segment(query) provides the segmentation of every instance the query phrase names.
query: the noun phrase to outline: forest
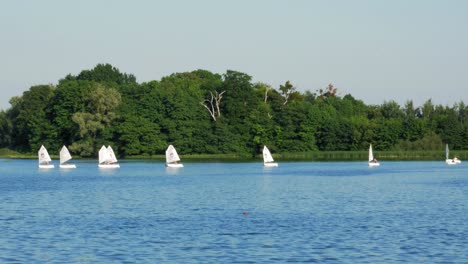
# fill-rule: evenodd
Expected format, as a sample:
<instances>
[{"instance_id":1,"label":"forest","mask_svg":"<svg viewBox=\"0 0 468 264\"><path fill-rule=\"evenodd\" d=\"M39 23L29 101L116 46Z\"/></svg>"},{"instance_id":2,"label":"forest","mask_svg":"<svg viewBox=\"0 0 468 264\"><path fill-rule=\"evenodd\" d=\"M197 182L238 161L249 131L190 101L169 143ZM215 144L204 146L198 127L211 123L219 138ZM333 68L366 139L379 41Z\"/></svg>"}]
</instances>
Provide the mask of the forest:
<instances>
[{"instance_id":1,"label":"forest","mask_svg":"<svg viewBox=\"0 0 468 264\"><path fill-rule=\"evenodd\" d=\"M276 88L262 82L252 83L252 77L245 73L228 70L222 75L205 70L177 73L153 81L138 83L134 75L121 72L110 64L99 64L90 70L83 70L77 76L70 74L58 81L57 85L46 84L33 86L21 95L10 98L10 108L0 112L0 148L6 148L23 153L34 153L43 145L52 150L59 150L63 144L68 146L72 154L83 157L95 157L102 144L111 145L120 157L163 154L169 144L175 145L180 154L233 154L251 158L259 153L265 144L274 152L283 153L326 151L354 151L367 149L371 142L375 150L421 151L428 150L443 150L446 142L455 150L468 150L468 107L461 101L452 106L434 105L430 98L421 106L416 106L409 100L402 106L391 100L379 105L368 105L349 94L343 96L333 84L311 91L299 92L290 80Z\"/></svg>"}]
</instances>

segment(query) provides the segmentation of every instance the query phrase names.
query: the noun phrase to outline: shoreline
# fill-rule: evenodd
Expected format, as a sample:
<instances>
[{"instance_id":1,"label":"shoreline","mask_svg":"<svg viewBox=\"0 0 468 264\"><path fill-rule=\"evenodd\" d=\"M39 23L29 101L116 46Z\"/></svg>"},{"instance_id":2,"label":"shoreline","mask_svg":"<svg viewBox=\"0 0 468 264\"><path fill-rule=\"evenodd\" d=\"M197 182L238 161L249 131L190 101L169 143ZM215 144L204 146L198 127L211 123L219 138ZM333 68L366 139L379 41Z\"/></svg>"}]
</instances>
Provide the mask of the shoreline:
<instances>
[{"instance_id":1,"label":"shoreline","mask_svg":"<svg viewBox=\"0 0 468 264\"><path fill-rule=\"evenodd\" d=\"M312 152L284 153L273 153L273 156L276 161L361 161L366 161L368 156L368 151L314 151ZM445 153L442 151L374 151L376 159L384 161L436 161L445 160ZM250 157L245 155L231 154L189 154L180 156L183 161L198 161L202 162L207 161L234 162L245 162L261 160L262 156L258 154L254 157ZM20 153L15 151L4 149L0 149L0 158L7 159L37 159L37 154L33 153ZM121 157L118 159L127 160L140 160L165 161L165 155L137 155ZM457 157L463 161L468 159L468 150L451 151L450 158ZM84 157L74 156L73 159L78 160L93 160L97 157ZM51 155L52 159L56 160L60 157L57 155Z\"/></svg>"}]
</instances>

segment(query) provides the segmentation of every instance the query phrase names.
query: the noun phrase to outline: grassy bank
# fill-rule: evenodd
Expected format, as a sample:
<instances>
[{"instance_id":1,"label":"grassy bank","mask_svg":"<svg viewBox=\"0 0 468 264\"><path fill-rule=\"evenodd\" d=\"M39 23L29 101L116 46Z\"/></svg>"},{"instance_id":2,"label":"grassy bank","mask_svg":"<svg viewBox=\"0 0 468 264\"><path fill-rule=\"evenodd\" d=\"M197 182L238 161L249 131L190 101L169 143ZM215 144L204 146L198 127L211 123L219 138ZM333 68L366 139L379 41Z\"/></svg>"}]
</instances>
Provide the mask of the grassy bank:
<instances>
[{"instance_id":1,"label":"grassy bank","mask_svg":"<svg viewBox=\"0 0 468 264\"><path fill-rule=\"evenodd\" d=\"M179 153L181 159L188 161L226 161L230 162L241 161L247 161L256 159L258 158L253 158L251 157L234 154L197 154L183 155ZM137 156L130 156L125 158L130 159L142 159L161 160L165 160L165 156L163 155L139 155Z\"/></svg>"},{"instance_id":2,"label":"grassy bank","mask_svg":"<svg viewBox=\"0 0 468 264\"><path fill-rule=\"evenodd\" d=\"M362 161L366 161L368 156L368 151L316 151L313 152L279 153L273 153L274 158L279 161ZM377 159L382 160L445 160L445 151L374 151L374 155ZM233 162L238 161L261 160L261 155L259 154L254 158L243 155L231 154L196 154L188 155L180 154L182 159L188 161L220 161ZM0 158L37 159L37 154L33 153L21 153L4 148L0 150ZM166 159L164 155L140 155L124 157L126 159L137 159L162 160ZM463 161L468 161L468 150L457 151L455 150L451 152L451 157L457 156ZM58 155L51 155L52 159L58 159ZM80 157L74 156L75 160Z\"/></svg>"},{"instance_id":3,"label":"grassy bank","mask_svg":"<svg viewBox=\"0 0 468 264\"><path fill-rule=\"evenodd\" d=\"M37 154L35 155L28 153L20 153L9 149L3 148L1 148L0 151L0 158L11 158L22 159L37 158Z\"/></svg>"},{"instance_id":4,"label":"grassy bank","mask_svg":"<svg viewBox=\"0 0 468 264\"><path fill-rule=\"evenodd\" d=\"M367 160L368 156L368 151L318 151L316 152L292 153L283 153L272 156L279 160L296 160L333 161L350 161ZM445 160L445 151L374 151L374 157L380 160L395 160L393 161L402 160ZM451 151L450 157L453 158L455 155L463 161L468 159L468 151L464 150L462 151Z\"/></svg>"}]
</instances>

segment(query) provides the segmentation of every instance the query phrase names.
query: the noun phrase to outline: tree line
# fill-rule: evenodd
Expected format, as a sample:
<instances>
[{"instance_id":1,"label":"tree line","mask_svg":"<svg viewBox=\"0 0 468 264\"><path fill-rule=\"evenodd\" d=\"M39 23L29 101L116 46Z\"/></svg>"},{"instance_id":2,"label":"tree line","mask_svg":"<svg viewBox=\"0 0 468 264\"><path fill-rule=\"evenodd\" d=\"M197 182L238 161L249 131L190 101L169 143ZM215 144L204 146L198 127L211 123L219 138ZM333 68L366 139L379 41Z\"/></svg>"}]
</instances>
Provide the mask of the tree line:
<instances>
[{"instance_id":1,"label":"tree line","mask_svg":"<svg viewBox=\"0 0 468 264\"><path fill-rule=\"evenodd\" d=\"M10 99L11 108L0 112L0 147L28 153L37 151L42 144L57 151L63 145L69 146L72 153L85 157L96 156L99 146L111 144L119 156L163 154L168 145L172 144L183 154L235 154L248 157L259 153L264 144L274 152L297 152L347 150L365 150L371 142L375 150L442 150L445 143L449 143L452 149L468 149L468 107L461 101L451 106L434 105L430 99L418 107L408 100L403 107L394 101L387 101L380 105L368 105L349 94L341 96L332 84L315 91L298 92L290 80L276 89L265 83L254 83L248 74L230 70L221 75L204 70L172 74L161 79L138 84L134 75L122 73L110 64L98 64L94 69L81 71L77 76L69 74L59 81L57 85L41 85L33 86L21 95Z\"/></svg>"}]
</instances>

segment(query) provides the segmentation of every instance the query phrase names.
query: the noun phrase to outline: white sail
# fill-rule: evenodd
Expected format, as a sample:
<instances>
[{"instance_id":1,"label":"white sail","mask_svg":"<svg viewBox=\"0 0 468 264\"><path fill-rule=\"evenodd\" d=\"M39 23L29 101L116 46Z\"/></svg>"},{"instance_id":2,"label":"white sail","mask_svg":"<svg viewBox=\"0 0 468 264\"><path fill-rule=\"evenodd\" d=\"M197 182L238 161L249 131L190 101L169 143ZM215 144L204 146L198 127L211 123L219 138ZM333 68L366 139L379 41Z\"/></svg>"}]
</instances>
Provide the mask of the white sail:
<instances>
[{"instance_id":1,"label":"white sail","mask_svg":"<svg viewBox=\"0 0 468 264\"><path fill-rule=\"evenodd\" d=\"M180 159L176 150L173 146L174 145L169 145L169 146L166 151L166 162L167 164L172 163L179 161L180 161Z\"/></svg>"},{"instance_id":2,"label":"white sail","mask_svg":"<svg viewBox=\"0 0 468 264\"><path fill-rule=\"evenodd\" d=\"M65 147L67 146L63 146L60 152L60 164L62 164L72 159L72 158L67 148Z\"/></svg>"},{"instance_id":3,"label":"white sail","mask_svg":"<svg viewBox=\"0 0 468 264\"><path fill-rule=\"evenodd\" d=\"M99 163L104 163L109 160L109 156L107 148L103 145L99 151Z\"/></svg>"},{"instance_id":4,"label":"white sail","mask_svg":"<svg viewBox=\"0 0 468 264\"><path fill-rule=\"evenodd\" d=\"M263 151L263 155L264 163L273 162L274 160L269 150L266 146L264 146Z\"/></svg>"},{"instance_id":5,"label":"white sail","mask_svg":"<svg viewBox=\"0 0 468 264\"><path fill-rule=\"evenodd\" d=\"M46 148L42 145L38 153L39 164L44 164L42 163L50 162L51 160L51 159Z\"/></svg>"},{"instance_id":6,"label":"white sail","mask_svg":"<svg viewBox=\"0 0 468 264\"><path fill-rule=\"evenodd\" d=\"M264 167L277 167L278 165L278 163L274 162L273 158L269 150L266 146L264 146L263 151Z\"/></svg>"},{"instance_id":7,"label":"white sail","mask_svg":"<svg viewBox=\"0 0 468 264\"><path fill-rule=\"evenodd\" d=\"M118 162L117 161L117 159L115 155L113 150L110 145L107 148L108 153L109 157L109 162L112 163Z\"/></svg>"},{"instance_id":8,"label":"white sail","mask_svg":"<svg viewBox=\"0 0 468 264\"><path fill-rule=\"evenodd\" d=\"M446 145L446 164L451 165L460 164L461 162L461 160L456 157L456 156L452 159L449 158L449 148L447 143Z\"/></svg>"},{"instance_id":9,"label":"white sail","mask_svg":"<svg viewBox=\"0 0 468 264\"><path fill-rule=\"evenodd\" d=\"M450 159L449 158L449 148L447 143L446 145L446 160Z\"/></svg>"},{"instance_id":10,"label":"white sail","mask_svg":"<svg viewBox=\"0 0 468 264\"><path fill-rule=\"evenodd\" d=\"M369 160L368 158L369 162L370 162L374 160L373 151L372 150L372 146L370 143L369 152Z\"/></svg>"},{"instance_id":11,"label":"white sail","mask_svg":"<svg viewBox=\"0 0 468 264\"><path fill-rule=\"evenodd\" d=\"M99 151L99 162L98 167L101 168L107 169L108 168L120 168L120 166L117 162L117 159L113 151L113 150L109 145L107 148L103 145Z\"/></svg>"},{"instance_id":12,"label":"white sail","mask_svg":"<svg viewBox=\"0 0 468 264\"><path fill-rule=\"evenodd\" d=\"M376 167L380 166L380 163L374 158L372 149L372 145L370 143L369 152L368 163L369 167Z\"/></svg>"},{"instance_id":13,"label":"white sail","mask_svg":"<svg viewBox=\"0 0 468 264\"><path fill-rule=\"evenodd\" d=\"M66 162L72 159L72 158L66 146L63 146L60 152L60 163L59 167L62 169L69 169L76 168L76 165L72 164L67 164Z\"/></svg>"}]
</instances>

